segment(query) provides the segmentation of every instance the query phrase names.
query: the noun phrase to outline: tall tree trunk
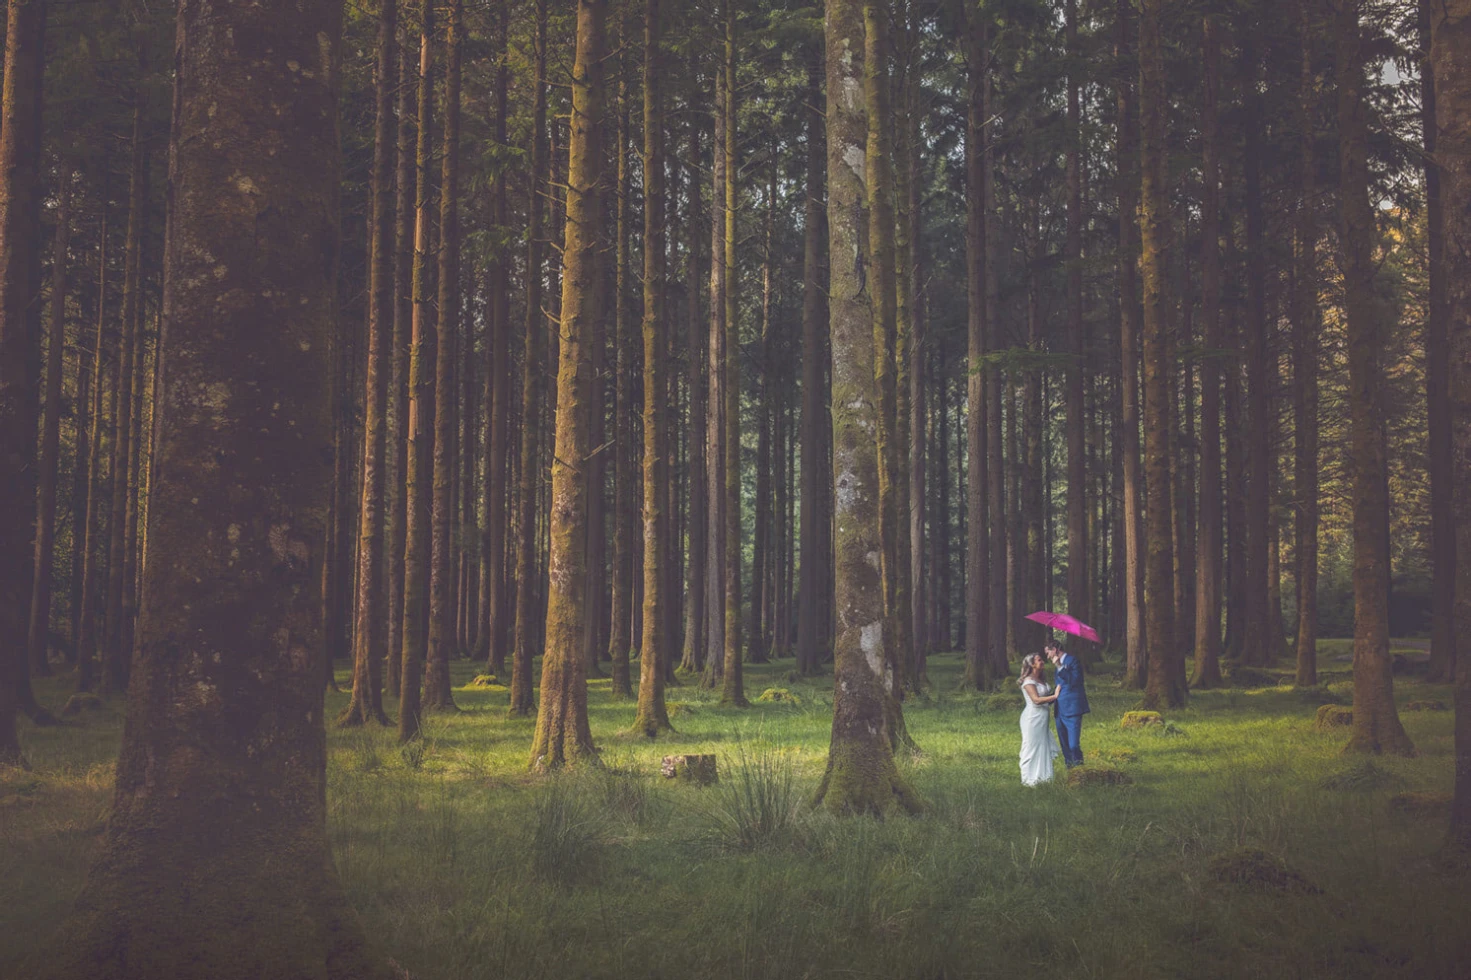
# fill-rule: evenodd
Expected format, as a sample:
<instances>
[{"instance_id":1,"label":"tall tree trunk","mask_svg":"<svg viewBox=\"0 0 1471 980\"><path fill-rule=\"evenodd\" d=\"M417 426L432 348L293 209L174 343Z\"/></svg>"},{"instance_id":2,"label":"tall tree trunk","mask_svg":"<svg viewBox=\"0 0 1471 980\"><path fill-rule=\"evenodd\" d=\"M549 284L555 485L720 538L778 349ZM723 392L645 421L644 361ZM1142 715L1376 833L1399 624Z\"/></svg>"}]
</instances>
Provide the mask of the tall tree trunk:
<instances>
[{"instance_id":1,"label":"tall tree trunk","mask_svg":"<svg viewBox=\"0 0 1471 980\"><path fill-rule=\"evenodd\" d=\"M9 570L0 579L0 680L0 766L24 763L15 729L15 715L29 694L29 667L25 640L32 597L32 574L35 555L34 520L36 509L36 338L32 334L35 280L41 247L39 206L41 89L44 75L45 3L40 0L8 0L3 93L0 103L0 469L9 474L0 485L0 565Z\"/></svg>"},{"instance_id":2,"label":"tall tree trunk","mask_svg":"<svg viewBox=\"0 0 1471 980\"><path fill-rule=\"evenodd\" d=\"M1146 510L1145 635L1148 674L1144 699L1146 707L1179 706L1186 694L1171 665L1175 635L1172 573L1169 398L1174 369L1170 356L1166 262L1169 243L1168 195L1165 174L1165 121L1166 99L1161 33L1162 0L1144 0L1141 8L1140 29L1142 278L1144 291L1143 336Z\"/></svg>"},{"instance_id":3,"label":"tall tree trunk","mask_svg":"<svg viewBox=\"0 0 1471 980\"><path fill-rule=\"evenodd\" d=\"M55 528L63 363L68 245L71 223L72 178L70 165L64 162L60 167L55 236L53 246L49 307L50 313L44 392L44 413L38 461L38 483L33 581L28 634L29 668L35 676L49 676L51 671L48 653L53 584L52 575ZM77 402L78 411L86 395L79 384ZM82 452L82 441L79 437L74 443L79 460Z\"/></svg>"},{"instance_id":4,"label":"tall tree trunk","mask_svg":"<svg viewBox=\"0 0 1471 980\"><path fill-rule=\"evenodd\" d=\"M556 421L551 483L549 589L540 701L531 756L533 769L547 772L579 761L597 765L587 716L587 687L581 647L584 625L586 580L586 483L580 471L590 453L588 407L591 388L589 339L596 310L597 227L603 150L600 134L604 96L603 69L607 0L578 0L576 54L572 77L572 116L567 181Z\"/></svg>"},{"instance_id":5,"label":"tall tree trunk","mask_svg":"<svg viewBox=\"0 0 1471 980\"><path fill-rule=\"evenodd\" d=\"M1066 350L1071 356L1065 379L1067 544L1068 552L1067 585L1069 614L1085 620L1090 617L1088 571L1087 508L1084 383L1085 342L1084 337L1082 243L1083 229L1082 183L1083 179L1080 97L1082 56L1078 49L1078 23L1077 0L1067 0L1065 27L1066 46L1071 67L1068 72L1066 165L1067 175L1067 223L1064 261L1067 269L1067 309Z\"/></svg>"},{"instance_id":6,"label":"tall tree trunk","mask_svg":"<svg viewBox=\"0 0 1471 980\"><path fill-rule=\"evenodd\" d=\"M229 979L281 975L341 978L382 976L331 864L327 836L320 649L322 608L315 593L330 506L331 390L324 384L334 318L338 180L336 51L341 31L341 4L321 0L289 5L181 5L178 20L176 136L205 131L226 117L238 139L223 141L176 139L171 170L174 199L165 281L168 378L160 419L152 527L133 685L106 839L51 963L53 974L114 980L194 974ZM217 929L221 917L239 917L240 928Z\"/></svg>"},{"instance_id":7,"label":"tall tree trunk","mask_svg":"<svg viewBox=\"0 0 1471 980\"><path fill-rule=\"evenodd\" d=\"M740 357L738 304L739 278L737 259L737 226L739 174L737 133L738 101L736 74L737 57L735 0L724 0L725 35L724 64L726 102L722 121L725 127L724 208L723 263L725 267L723 326L726 334L724 346L724 455L724 579L725 601L724 665L721 703L743 707L748 705L743 686L742 586L740 424Z\"/></svg>"},{"instance_id":8,"label":"tall tree trunk","mask_svg":"<svg viewBox=\"0 0 1471 980\"><path fill-rule=\"evenodd\" d=\"M1275 661L1278 655L1269 621L1268 557L1270 510L1270 469L1273 465L1270 447L1270 389L1266 300L1266 255L1261 168L1264 101L1257 89L1260 72L1259 55L1248 31L1242 52L1246 74L1244 179L1247 249L1247 314L1245 318L1245 344L1247 429L1246 434L1246 535L1245 542L1243 662L1258 665Z\"/></svg>"},{"instance_id":9,"label":"tall tree trunk","mask_svg":"<svg viewBox=\"0 0 1471 980\"><path fill-rule=\"evenodd\" d=\"M529 716L534 710L532 680L533 652L537 642L535 586L537 580L535 550L541 467L538 435L542 408L541 334L546 330L543 302L543 223L542 198L547 181L548 161L546 118L547 0L537 0L534 48L535 74L534 80L530 188L528 197L525 328L522 384L521 447L519 466L519 520L516 563L516 615L509 712L514 716Z\"/></svg>"},{"instance_id":10,"label":"tall tree trunk","mask_svg":"<svg viewBox=\"0 0 1471 980\"><path fill-rule=\"evenodd\" d=\"M1140 188L1137 108L1135 90L1137 71L1133 40L1135 28L1131 3L1120 0L1117 9L1118 102L1119 258L1121 389L1122 539L1125 628L1125 687L1142 690L1146 682L1147 670L1144 637L1142 526L1140 509L1142 480L1139 435L1139 356L1140 316L1137 275L1139 233L1138 198ZM1207 120L1213 107L1213 91L1209 89L1206 98Z\"/></svg>"},{"instance_id":11,"label":"tall tree trunk","mask_svg":"<svg viewBox=\"0 0 1471 980\"><path fill-rule=\"evenodd\" d=\"M985 648L989 634L985 626L988 609L989 536L987 526L986 379L984 363L987 339L985 284L987 218L984 189L985 75L988 71L989 48L987 31L982 12L973 11L965 27L968 77L965 158L967 197L966 247L967 312L967 454L965 511L968 522L965 557L965 687L984 690L992 684L991 661Z\"/></svg>"},{"instance_id":12,"label":"tall tree trunk","mask_svg":"<svg viewBox=\"0 0 1471 980\"><path fill-rule=\"evenodd\" d=\"M881 422L874 364L873 318L862 270L864 170L853 163L862 159L869 129L861 87L864 69L864 21L858 0L827 0L825 24L827 81L829 284L837 560L835 566L838 622L835 652L834 715L828 763L815 800L837 813L882 813L896 803L913 813L921 808L920 800L899 773L893 758L888 723L894 684L880 569L871 557L881 552L878 485L880 462L876 437Z\"/></svg>"},{"instance_id":13,"label":"tall tree trunk","mask_svg":"<svg viewBox=\"0 0 1471 980\"><path fill-rule=\"evenodd\" d=\"M390 500L387 563L388 620L387 633L387 691L394 697L399 697L402 675L404 592L404 568L407 534L407 508L409 404L409 375L412 320L412 274L416 186L414 118L409 95L414 89L416 67L409 55L408 44L400 43L397 104L398 117L396 154L395 249L393 276L393 317L389 416L391 420L392 492ZM403 42L413 36L402 28L398 38Z\"/></svg>"},{"instance_id":14,"label":"tall tree trunk","mask_svg":"<svg viewBox=\"0 0 1471 980\"><path fill-rule=\"evenodd\" d=\"M666 404L667 391L666 252L664 117L661 77L663 66L659 0L645 0L643 90L644 167L643 346L643 517L644 583L639 695L633 730L652 739L662 730L672 730L665 703L665 662L673 654L673 636L667 632L666 605L670 600L666 563L671 560L671 514L667 507L667 491L671 474L668 464Z\"/></svg>"},{"instance_id":15,"label":"tall tree trunk","mask_svg":"<svg viewBox=\"0 0 1471 980\"><path fill-rule=\"evenodd\" d=\"M101 689L104 695L126 691L131 652L123 650L123 591L129 463L131 448L134 361L138 344L141 243L146 215L144 188L143 109L141 91L135 95L130 160L129 215L126 233L121 332L114 395L116 410L113 416L110 516L108 522L108 570L101 655Z\"/></svg>"},{"instance_id":16,"label":"tall tree trunk","mask_svg":"<svg viewBox=\"0 0 1471 980\"><path fill-rule=\"evenodd\" d=\"M436 402L433 470L432 539L428 658L425 678L424 707L433 710L455 710L448 666L456 640L453 516L455 509L456 434L455 377L457 349L466 332L460 310L459 270L460 256L458 201L462 24L463 0L453 0L448 11L445 56L444 120L439 233L436 368Z\"/></svg>"},{"instance_id":17,"label":"tall tree trunk","mask_svg":"<svg viewBox=\"0 0 1471 980\"><path fill-rule=\"evenodd\" d=\"M1243 657L1246 609L1244 580L1246 573L1247 516L1246 493L1227 493L1225 530L1223 541L1227 542L1225 581L1226 622L1223 652L1228 659L1239 660ZM1223 407L1225 430L1224 473L1244 474L1246 470L1245 428L1241 360L1241 304L1237 297L1228 308L1223 331L1224 346L1230 352L1225 364ZM1224 265L1230 274L1239 276L1241 272L1233 221L1224 223ZM1225 178L1222 185L1229 185L1229 178Z\"/></svg>"},{"instance_id":18,"label":"tall tree trunk","mask_svg":"<svg viewBox=\"0 0 1471 980\"><path fill-rule=\"evenodd\" d=\"M508 256L499 248L492 257L488 277L490 284L490 369L487 376L485 401L489 429L482 469L485 523L481 530L483 553L481 576L483 591L482 647L492 673L503 669L510 616L505 577L506 561L509 435L509 418L511 381L509 345L510 339L510 280ZM494 94L494 138L498 146L506 146L510 79L508 59L509 8L503 5L500 12L498 63ZM504 228L509 220L506 176L503 172L496 175L491 191L492 203L491 221L498 228Z\"/></svg>"},{"instance_id":19,"label":"tall tree trunk","mask_svg":"<svg viewBox=\"0 0 1471 980\"><path fill-rule=\"evenodd\" d=\"M1454 453L1449 479L1454 490L1452 515L1456 542L1455 621L1463 634L1471 625L1471 0L1447 0L1432 7L1430 60L1436 94L1435 161L1440 171L1440 205L1443 210L1446 339L1442 352L1447 355L1448 425ZM1464 854L1471 850L1471 657L1456 657L1455 700L1455 792L1450 821L1450 842Z\"/></svg>"},{"instance_id":20,"label":"tall tree trunk","mask_svg":"<svg viewBox=\"0 0 1471 980\"><path fill-rule=\"evenodd\" d=\"M831 474L823 450L822 429L826 420L823 408L824 380L824 296L820 276L824 210L824 120L821 110L821 46L815 44L809 64L806 94L811 110L807 128L807 161L804 219L802 325L802 393L800 523L800 578L797 629L797 667L801 675L813 675L822 663L821 643L823 618L822 570L828 561L822 545L821 522L824 473Z\"/></svg>"},{"instance_id":21,"label":"tall tree trunk","mask_svg":"<svg viewBox=\"0 0 1471 980\"><path fill-rule=\"evenodd\" d=\"M387 725L382 706L381 677L385 646L386 622L383 613L384 514L387 396L393 301L392 267L394 200L392 161L394 133L392 93L396 75L397 0L380 0L375 85L376 105L371 224L369 228L368 345L365 379L364 444L360 520L353 684L350 704L339 723L357 725L371 719Z\"/></svg>"},{"instance_id":22,"label":"tall tree trunk","mask_svg":"<svg viewBox=\"0 0 1471 980\"><path fill-rule=\"evenodd\" d=\"M773 144L769 149L767 185L763 190L766 199L763 218L762 285L758 365L758 417L755 507L751 601L749 612L749 656L752 663L768 662L775 571L773 498L774 489L772 445L775 409L779 396L775 379L776 354L772 334L772 264L778 148Z\"/></svg>"},{"instance_id":23,"label":"tall tree trunk","mask_svg":"<svg viewBox=\"0 0 1471 980\"><path fill-rule=\"evenodd\" d=\"M1453 447L1450 416L1449 361L1444 355L1448 341L1445 222L1437 148L1437 91L1435 69L1431 61L1433 0L1419 0L1418 9L1421 52L1421 109L1425 160L1428 302L1425 339L1428 436L1428 464L1431 527L1432 607L1429 681L1445 683L1454 681L1457 669L1455 616L1457 561L1452 464ZM1305 44L1305 73L1308 68Z\"/></svg>"},{"instance_id":24,"label":"tall tree trunk","mask_svg":"<svg viewBox=\"0 0 1471 980\"><path fill-rule=\"evenodd\" d=\"M97 323L93 349L93 380L89 415L91 425L88 435L85 498L82 520L75 534L79 535L82 564L80 592L74 600L74 645L77 662L76 690L91 691L95 676L97 638L98 558L100 550L96 539L100 532L98 513L103 488L102 467L103 397L107 312L108 234L109 217L104 193L102 214L99 222Z\"/></svg>"},{"instance_id":25,"label":"tall tree trunk","mask_svg":"<svg viewBox=\"0 0 1471 980\"><path fill-rule=\"evenodd\" d=\"M726 611L725 564L726 537L725 448L726 383L725 350L726 345L725 316L726 267L725 260L725 173L727 162L725 147L726 77L722 65L715 70L712 166L711 242L709 292L708 403L706 435L707 519L708 546L706 579L707 643L706 662L700 686L712 689L723 680L725 661L725 633Z\"/></svg>"},{"instance_id":26,"label":"tall tree trunk","mask_svg":"<svg viewBox=\"0 0 1471 980\"><path fill-rule=\"evenodd\" d=\"M689 413L686 434L686 471L688 487L687 521L689 545L686 579L687 600L681 668L690 673L703 669L706 650L708 580L706 576L709 541L708 512L709 505L706 446L708 395L707 387L708 327L701 318L698 283L701 258L699 223L702 216L701 181L697 166L701 158L698 126L691 126L689 157L691 164L688 186L689 198L687 220L689 238L685 282L689 306L686 324Z\"/></svg>"},{"instance_id":27,"label":"tall tree trunk","mask_svg":"<svg viewBox=\"0 0 1471 980\"><path fill-rule=\"evenodd\" d=\"M638 469L634 424L637 413L635 367L638 343L629 307L630 275L629 218L631 187L628 146L631 103L627 58L619 53L618 111L615 140L616 177L614 318L616 337L614 569L613 573L610 648L613 695L618 698L632 698L630 658L633 647L633 608L635 588L635 539L639 494L635 491ZM618 13L618 34L623 35L623 13Z\"/></svg>"},{"instance_id":28,"label":"tall tree trunk","mask_svg":"<svg viewBox=\"0 0 1471 980\"><path fill-rule=\"evenodd\" d=\"M927 351L919 269L922 249L921 185L924 173L920 150L921 137L918 69L916 63L919 56L919 18L913 3L906 3L905 72L902 88L904 133L901 161L902 214L900 220L900 294L906 297L899 325L908 342L903 347L907 379L907 404L903 410L909 421L906 495L909 504L900 519L907 523L907 561L910 598L908 632L910 643L902 652L906 659L905 679L912 689L919 692L926 680L926 661L931 637L927 615L929 593L926 581L925 555L929 546L926 536L926 487Z\"/></svg>"},{"instance_id":29,"label":"tall tree trunk","mask_svg":"<svg viewBox=\"0 0 1471 980\"><path fill-rule=\"evenodd\" d=\"M71 514L71 570L69 586L69 649L66 653L67 662L76 666L81 620L79 613L82 596L86 531L88 524L87 509L91 486L89 465L92 406L95 396L93 392L93 369L96 365L96 348L89 355L84 342L85 327L79 322L76 342L77 377L73 407L73 467L70 504Z\"/></svg>"},{"instance_id":30,"label":"tall tree trunk","mask_svg":"<svg viewBox=\"0 0 1471 980\"><path fill-rule=\"evenodd\" d=\"M1316 647L1318 627L1317 600L1318 564L1318 457L1319 451L1318 392L1320 311L1318 305L1317 239L1314 134L1317 86L1312 60L1313 24L1310 0L1299 0L1301 63L1297 112L1299 135L1299 199L1295 225L1294 260L1296 279L1292 310L1295 454L1295 547L1297 592L1296 685L1308 687L1317 683ZM1430 221L1438 224L1433 204ZM1434 170L1434 164L1427 166L1427 179ZM1432 469L1432 494L1435 489Z\"/></svg>"},{"instance_id":31,"label":"tall tree trunk","mask_svg":"<svg viewBox=\"0 0 1471 980\"><path fill-rule=\"evenodd\" d=\"M1001 228L995 194L996 155L993 148L999 137L995 130L1002 124L994 112L995 66L988 66L983 79L983 114L988 123L983 146L982 196L987 218L985 226L985 270L986 342L988 361L984 383L986 439L987 554L988 561L987 592L989 607L986 618L987 633L986 646L992 677L999 679L1008 675L1006 635L1007 558L1004 485L1005 473L1002 389L1004 382L1000 366L991 359L1005 347L1003 326L999 306L1000 232Z\"/></svg>"},{"instance_id":32,"label":"tall tree trunk","mask_svg":"<svg viewBox=\"0 0 1471 980\"><path fill-rule=\"evenodd\" d=\"M1043 368L1037 366L1028 371L1025 378L1022 405L1024 455L1022 489L1024 512L1026 564L1028 574L1024 580L1027 609L1036 610L1046 609L1045 578L1049 571L1045 538L1043 463L1044 415ZM1040 257L1034 254L1029 257L1027 272L1027 348L1036 355L1043 351L1043 327L1041 309ZM1035 651L1041 646L1045 632L1039 625L1021 634L1028 649Z\"/></svg>"},{"instance_id":33,"label":"tall tree trunk","mask_svg":"<svg viewBox=\"0 0 1471 980\"><path fill-rule=\"evenodd\" d=\"M433 0L422 0L416 141L416 176L415 235L412 277L412 331L409 371L409 426L406 488L407 534L405 555L403 641L398 737L405 742L419 735L423 702L423 675L428 643L432 552L432 518L436 389L434 373L437 341L436 312L430 293L432 285L431 256L433 252L431 168L433 100Z\"/></svg>"},{"instance_id":34,"label":"tall tree trunk","mask_svg":"<svg viewBox=\"0 0 1471 980\"><path fill-rule=\"evenodd\" d=\"M1388 635L1387 462L1380 426L1384 409L1383 386L1384 341L1374 307L1374 244L1377 229L1369 195L1366 123L1362 92L1365 61L1360 42L1360 0L1335 0L1337 100L1341 213L1340 266L1343 271L1349 371L1350 440L1349 454L1354 536L1354 692L1353 733L1346 751L1415 755L1415 747L1400 723L1394 700Z\"/></svg>"},{"instance_id":35,"label":"tall tree trunk","mask_svg":"<svg viewBox=\"0 0 1471 980\"><path fill-rule=\"evenodd\" d=\"M1201 312L1205 355L1201 361L1201 401L1199 503L1199 539L1197 548L1194 667L1191 683L1196 688L1219 687L1223 682L1221 671L1221 632L1222 508L1220 359L1215 353L1224 347L1221 325L1220 185L1219 163L1220 137L1218 109L1220 44L1216 17L1208 12L1202 19L1204 86L1202 121L1202 199Z\"/></svg>"}]
</instances>

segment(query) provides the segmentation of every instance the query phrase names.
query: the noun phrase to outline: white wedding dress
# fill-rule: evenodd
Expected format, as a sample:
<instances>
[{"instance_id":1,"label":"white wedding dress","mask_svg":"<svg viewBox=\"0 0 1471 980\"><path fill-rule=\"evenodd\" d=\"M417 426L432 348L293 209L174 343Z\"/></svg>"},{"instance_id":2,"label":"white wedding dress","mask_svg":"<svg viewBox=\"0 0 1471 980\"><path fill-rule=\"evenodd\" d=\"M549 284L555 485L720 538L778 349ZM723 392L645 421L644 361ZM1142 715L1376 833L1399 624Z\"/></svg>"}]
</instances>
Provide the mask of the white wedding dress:
<instances>
[{"instance_id":1,"label":"white wedding dress","mask_svg":"<svg viewBox=\"0 0 1471 980\"><path fill-rule=\"evenodd\" d=\"M1024 785L1033 786L1051 781L1054 773L1054 757L1061 754L1052 723L1050 705L1038 705L1027 699L1020 720L1022 739L1020 758L1021 779ZM1041 680L1028 680L1023 687L1032 687L1039 698L1051 693L1051 686Z\"/></svg>"}]
</instances>

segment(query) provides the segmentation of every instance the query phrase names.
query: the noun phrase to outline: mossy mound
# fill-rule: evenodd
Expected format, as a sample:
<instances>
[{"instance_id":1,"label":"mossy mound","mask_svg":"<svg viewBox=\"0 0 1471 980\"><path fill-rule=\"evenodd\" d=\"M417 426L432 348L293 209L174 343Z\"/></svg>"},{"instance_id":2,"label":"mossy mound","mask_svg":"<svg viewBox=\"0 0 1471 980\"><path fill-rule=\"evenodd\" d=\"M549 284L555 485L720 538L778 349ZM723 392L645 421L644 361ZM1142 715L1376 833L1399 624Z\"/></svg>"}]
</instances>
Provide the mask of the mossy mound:
<instances>
[{"instance_id":1,"label":"mossy mound","mask_svg":"<svg viewBox=\"0 0 1471 980\"><path fill-rule=\"evenodd\" d=\"M1405 711L1418 712L1443 712L1448 710L1446 704L1442 701L1434 699L1412 701L1405 706Z\"/></svg>"},{"instance_id":2,"label":"mossy mound","mask_svg":"<svg viewBox=\"0 0 1471 980\"><path fill-rule=\"evenodd\" d=\"M1320 684L1315 686L1298 688L1295 694L1301 703L1311 705L1342 705L1345 701L1341 696L1331 690L1325 685Z\"/></svg>"},{"instance_id":3,"label":"mossy mound","mask_svg":"<svg viewBox=\"0 0 1471 980\"><path fill-rule=\"evenodd\" d=\"M1331 730L1336 728L1347 727L1353 724L1353 708L1330 704L1320 706L1315 716L1314 727L1318 730Z\"/></svg>"},{"instance_id":4,"label":"mossy mound","mask_svg":"<svg viewBox=\"0 0 1471 980\"><path fill-rule=\"evenodd\" d=\"M1140 729L1158 725L1162 726L1166 723L1159 711L1135 710L1124 713L1121 723L1121 728L1128 729Z\"/></svg>"},{"instance_id":5,"label":"mossy mound","mask_svg":"<svg viewBox=\"0 0 1471 980\"><path fill-rule=\"evenodd\" d=\"M780 688L767 688L757 697L755 701L766 703L782 703L800 706L803 699L788 690Z\"/></svg>"},{"instance_id":6,"label":"mossy mound","mask_svg":"<svg viewBox=\"0 0 1471 980\"><path fill-rule=\"evenodd\" d=\"M1213 879L1220 882L1257 888L1306 894L1320 894L1321 890L1302 874L1277 857L1255 848L1242 848L1214 856L1208 863L1207 870Z\"/></svg>"},{"instance_id":7,"label":"mossy mound","mask_svg":"<svg viewBox=\"0 0 1471 980\"><path fill-rule=\"evenodd\" d=\"M1378 766L1371 761L1362 761L1325 777L1321 784L1324 789L1346 791L1371 791L1396 786L1403 782L1402 777Z\"/></svg>"},{"instance_id":8,"label":"mossy mound","mask_svg":"<svg viewBox=\"0 0 1471 980\"><path fill-rule=\"evenodd\" d=\"M485 674L481 674L476 676L465 686L469 688L487 688L495 686L499 686L498 679L495 675Z\"/></svg>"},{"instance_id":9,"label":"mossy mound","mask_svg":"<svg viewBox=\"0 0 1471 980\"><path fill-rule=\"evenodd\" d=\"M1390 809L1411 816L1437 816L1446 812L1451 806L1453 799L1452 794L1427 792L1403 792L1395 795L1388 800Z\"/></svg>"},{"instance_id":10,"label":"mossy mound","mask_svg":"<svg viewBox=\"0 0 1471 980\"><path fill-rule=\"evenodd\" d=\"M680 702L672 701L666 703L666 708L668 713L671 718L682 715L692 715L696 713L696 709L694 705L686 702Z\"/></svg>"},{"instance_id":11,"label":"mossy mound","mask_svg":"<svg viewBox=\"0 0 1471 980\"><path fill-rule=\"evenodd\" d=\"M1131 764L1138 761L1138 753L1131 749L1119 747L1106 747L1092 752L1093 757L1114 764Z\"/></svg>"},{"instance_id":12,"label":"mossy mound","mask_svg":"<svg viewBox=\"0 0 1471 980\"><path fill-rule=\"evenodd\" d=\"M993 694L986 698L983 704L986 710L997 711L1019 710L1023 705L1016 695L1002 692Z\"/></svg>"},{"instance_id":13,"label":"mossy mound","mask_svg":"<svg viewBox=\"0 0 1471 980\"><path fill-rule=\"evenodd\" d=\"M1067 771L1067 785L1071 787L1102 786L1116 786L1132 784L1133 780L1128 774L1120 770L1104 766L1077 766Z\"/></svg>"},{"instance_id":14,"label":"mossy mound","mask_svg":"<svg viewBox=\"0 0 1471 980\"><path fill-rule=\"evenodd\" d=\"M105 705L101 697L93 693L87 692L72 694L61 711L62 715L70 717L86 712L100 711Z\"/></svg>"}]
</instances>

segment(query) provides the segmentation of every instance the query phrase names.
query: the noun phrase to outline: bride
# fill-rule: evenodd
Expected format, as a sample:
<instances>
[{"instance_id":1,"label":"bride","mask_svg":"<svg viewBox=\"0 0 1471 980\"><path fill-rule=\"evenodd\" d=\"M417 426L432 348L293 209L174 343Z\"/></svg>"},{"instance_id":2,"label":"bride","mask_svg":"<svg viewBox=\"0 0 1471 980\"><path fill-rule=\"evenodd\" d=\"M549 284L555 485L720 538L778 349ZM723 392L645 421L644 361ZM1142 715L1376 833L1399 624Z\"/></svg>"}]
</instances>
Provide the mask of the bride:
<instances>
[{"instance_id":1,"label":"bride","mask_svg":"<svg viewBox=\"0 0 1471 980\"><path fill-rule=\"evenodd\" d=\"M1027 701L1020 718L1022 738L1020 757L1021 778L1024 785L1032 786L1051 781L1053 777L1053 759L1061 750L1054 734L1048 706L1058 699L1044 679L1044 661L1040 655L1032 653L1023 660L1019 682Z\"/></svg>"}]
</instances>

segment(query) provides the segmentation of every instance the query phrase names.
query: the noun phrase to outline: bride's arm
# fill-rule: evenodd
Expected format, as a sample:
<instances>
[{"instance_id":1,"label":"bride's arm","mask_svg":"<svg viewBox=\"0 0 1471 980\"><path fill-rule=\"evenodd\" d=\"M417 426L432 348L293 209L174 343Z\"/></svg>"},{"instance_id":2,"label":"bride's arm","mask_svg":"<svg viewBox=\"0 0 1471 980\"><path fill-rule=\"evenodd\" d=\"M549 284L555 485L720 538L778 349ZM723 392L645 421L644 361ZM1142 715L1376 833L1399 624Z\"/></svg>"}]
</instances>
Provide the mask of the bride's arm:
<instances>
[{"instance_id":1,"label":"bride's arm","mask_svg":"<svg viewBox=\"0 0 1471 980\"><path fill-rule=\"evenodd\" d=\"M1026 697L1032 704L1041 705L1046 704L1055 699L1055 696L1047 697L1038 697L1035 683L1029 681L1023 685L1022 689Z\"/></svg>"}]
</instances>

